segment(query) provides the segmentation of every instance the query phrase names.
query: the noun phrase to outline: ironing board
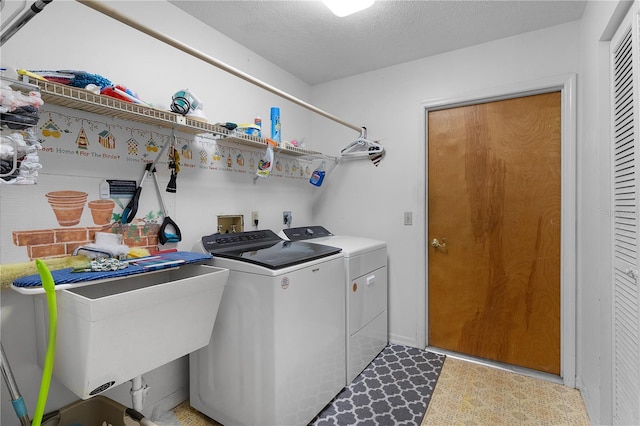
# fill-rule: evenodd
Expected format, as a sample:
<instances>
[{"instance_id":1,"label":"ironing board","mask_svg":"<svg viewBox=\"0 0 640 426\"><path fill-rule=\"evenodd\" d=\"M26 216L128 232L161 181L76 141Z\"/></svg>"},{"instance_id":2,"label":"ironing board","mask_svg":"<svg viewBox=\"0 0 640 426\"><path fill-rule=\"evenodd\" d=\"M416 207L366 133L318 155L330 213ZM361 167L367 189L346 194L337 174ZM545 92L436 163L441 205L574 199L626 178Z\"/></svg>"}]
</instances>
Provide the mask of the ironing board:
<instances>
[{"instance_id":1,"label":"ironing board","mask_svg":"<svg viewBox=\"0 0 640 426\"><path fill-rule=\"evenodd\" d=\"M74 268L68 268L51 271L55 284L56 291L81 286L98 284L105 281L137 274L150 273L169 268L176 268L186 264L199 263L211 259L212 255L185 251L176 251L148 257L132 260L127 268L115 271L95 272L72 272ZM34 274L16 279L12 284L11 288L22 294L39 294L44 292L39 274Z\"/></svg>"}]
</instances>

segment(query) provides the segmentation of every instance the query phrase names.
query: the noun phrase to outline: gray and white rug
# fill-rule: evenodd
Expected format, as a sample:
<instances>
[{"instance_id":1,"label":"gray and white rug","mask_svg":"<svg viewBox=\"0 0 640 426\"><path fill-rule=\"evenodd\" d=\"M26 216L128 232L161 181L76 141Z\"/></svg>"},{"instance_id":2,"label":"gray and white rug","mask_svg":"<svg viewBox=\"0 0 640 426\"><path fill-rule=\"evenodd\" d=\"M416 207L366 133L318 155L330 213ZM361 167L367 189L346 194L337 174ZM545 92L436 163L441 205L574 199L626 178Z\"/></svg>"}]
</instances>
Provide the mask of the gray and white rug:
<instances>
[{"instance_id":1,"label":"gray and white rug","mask_svg":"<svg viewBox=\"0 0 640 426\"><path fill-rule=\"evenodd\" d=\"M314 426L379 425L420 425L436 385L444 361L446 356L406 346L389 344L351 384L343 389L334 399L310 424Z\"/></svg>"}]
</instances>

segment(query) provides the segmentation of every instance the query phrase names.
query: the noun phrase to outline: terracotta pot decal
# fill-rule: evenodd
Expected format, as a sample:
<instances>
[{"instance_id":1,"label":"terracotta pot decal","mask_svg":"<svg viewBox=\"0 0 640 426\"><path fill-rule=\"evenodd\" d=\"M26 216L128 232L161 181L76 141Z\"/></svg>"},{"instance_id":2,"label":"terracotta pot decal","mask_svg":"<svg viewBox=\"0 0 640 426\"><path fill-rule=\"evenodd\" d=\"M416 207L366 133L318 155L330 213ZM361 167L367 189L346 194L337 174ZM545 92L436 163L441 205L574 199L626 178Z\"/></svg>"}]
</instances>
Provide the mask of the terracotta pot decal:
<instances>
[{"instance_id":1,"label":"terracotta pot decal","mask_svg":"<svg viewBox=\"0 0 640 426\"><path fill-rule=\"evenodd\" d=\"M98 200L93 200L88 203L89 208L90 208L94 224L99 225L105 225L111 223L112 213L115 206L115 201L108 199L100 199Z\"/></svg>"},{"instance_id":2,"label":"terracotta pot decal","mask_svg":"<svg viewBox=\"0 0 640 426\"><path fill-rule=\"evenodd\" d=\"M84 192L74 191L54 191L46 194L47 199L53 210L57 220L60 226L70 226L77 225L80 221L81 217L88 194Z\"/></svg>"}]
</instances>

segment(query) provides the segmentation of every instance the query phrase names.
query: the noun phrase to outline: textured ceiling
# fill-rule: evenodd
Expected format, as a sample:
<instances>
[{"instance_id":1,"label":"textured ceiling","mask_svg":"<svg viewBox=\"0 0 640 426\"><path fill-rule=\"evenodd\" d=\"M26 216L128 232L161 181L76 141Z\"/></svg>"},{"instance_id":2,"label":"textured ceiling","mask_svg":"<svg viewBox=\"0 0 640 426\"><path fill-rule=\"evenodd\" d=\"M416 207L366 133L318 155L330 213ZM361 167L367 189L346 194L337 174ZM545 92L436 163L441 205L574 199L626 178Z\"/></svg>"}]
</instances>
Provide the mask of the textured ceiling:
<instances>
[{"instance_id":1,"label":"textured ceiling","mask_svg":"<svg viewBox=\"0 0 640 426\"><path fill-rule=\"evenodd\" d=\"M478 0L426 0L418 1L396 0L379 0L369 9L344 18L335 17L320 1L282 1L264 0L260 1L178 0L171 3L239 43L312 85L502 38L580 19L586 6L586 1L580 0L561 1L557 0L496 0L492 1Z\"/></svg>"}]
</instances>

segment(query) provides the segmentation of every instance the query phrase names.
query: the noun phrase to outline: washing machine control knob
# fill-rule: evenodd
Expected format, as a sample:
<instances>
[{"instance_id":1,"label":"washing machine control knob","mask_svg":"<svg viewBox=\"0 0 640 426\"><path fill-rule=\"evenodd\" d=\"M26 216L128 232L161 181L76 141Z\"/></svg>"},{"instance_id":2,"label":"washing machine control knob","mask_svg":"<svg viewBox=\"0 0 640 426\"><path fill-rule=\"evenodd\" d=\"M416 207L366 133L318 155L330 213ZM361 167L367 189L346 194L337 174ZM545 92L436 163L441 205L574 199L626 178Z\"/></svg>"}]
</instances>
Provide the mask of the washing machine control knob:
<instances>
[{"instance_id":1,"label":"washing machine control knob","mask_svg":"<svg viewBox=\"0 0 640 426\"><path fill-rule=\"evenodd\" d=\"M311 228L307 228L305 232L306 235L310 237L313 236L314 232Z\"/></svg>"}]
</instances>

